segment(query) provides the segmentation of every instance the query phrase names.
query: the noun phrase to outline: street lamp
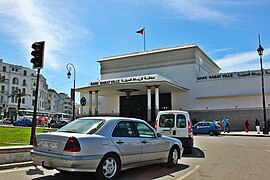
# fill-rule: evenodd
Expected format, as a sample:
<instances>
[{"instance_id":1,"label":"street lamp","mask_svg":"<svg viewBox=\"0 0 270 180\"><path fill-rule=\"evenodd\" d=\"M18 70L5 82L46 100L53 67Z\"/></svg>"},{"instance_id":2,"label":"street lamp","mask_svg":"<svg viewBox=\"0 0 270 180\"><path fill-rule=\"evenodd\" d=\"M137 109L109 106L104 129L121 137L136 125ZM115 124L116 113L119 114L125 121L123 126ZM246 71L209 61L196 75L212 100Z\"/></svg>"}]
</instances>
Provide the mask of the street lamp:
<instances>
[{"instance_id":1,"label":"street lamp","mask_svg":"<svg viewBox=\"0 0 270 180\"><path fill-rule=\"evenodd\" d=\"M258 54L260 57L261 74L262 87L262 91L263 105L263 117L264 121L263 134L268 134L268 128L266 122L266 114L265 99L264 84L264 75L262 61L263 52L264 50L262 46L261 47L260 39L260 35L258 35L259 41L259 46L257 50Z\"/></svg>"},{"instance_id":2,"label":"street lamp","mask_svg":"<svg viewBox=\"0 0 270 180\"><path fill-rule=\"evenodd\" d=\"M73 91L71 91L72 103L72 112L73 112L72 116L72 120L76 119L75 118L75 73L76 75L75 67L72 63L68 63L66 67L68 71L67 76L69 79L71 76L71 70L72 68L70 67L73 67L74 75L74 82Z\"/></svg>"}]
</instances>

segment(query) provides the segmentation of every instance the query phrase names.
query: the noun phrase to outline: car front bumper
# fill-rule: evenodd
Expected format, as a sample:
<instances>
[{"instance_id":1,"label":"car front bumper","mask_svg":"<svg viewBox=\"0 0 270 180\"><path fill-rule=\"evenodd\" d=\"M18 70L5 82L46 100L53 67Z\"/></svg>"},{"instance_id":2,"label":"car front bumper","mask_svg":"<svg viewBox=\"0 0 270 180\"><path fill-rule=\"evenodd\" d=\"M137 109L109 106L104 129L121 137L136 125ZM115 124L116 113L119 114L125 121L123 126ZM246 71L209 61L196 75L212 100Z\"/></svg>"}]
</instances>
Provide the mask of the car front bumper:
<instances>
[{"instance_id":1,"label":"car front bumper","mask_svg":"<svg viewBox=\"0 0 270 180\"><path fill-rule=\"evenodd\" d=\"M45 152L35 151L33 150L30 152L32 157L33 162L35 165L39 165L47 169L55 169L64 171L77 172L96 172L97 167L102 157L101 155L91 156L70 156L58 154L53 154Z\"/></svg>"}]
</instances>

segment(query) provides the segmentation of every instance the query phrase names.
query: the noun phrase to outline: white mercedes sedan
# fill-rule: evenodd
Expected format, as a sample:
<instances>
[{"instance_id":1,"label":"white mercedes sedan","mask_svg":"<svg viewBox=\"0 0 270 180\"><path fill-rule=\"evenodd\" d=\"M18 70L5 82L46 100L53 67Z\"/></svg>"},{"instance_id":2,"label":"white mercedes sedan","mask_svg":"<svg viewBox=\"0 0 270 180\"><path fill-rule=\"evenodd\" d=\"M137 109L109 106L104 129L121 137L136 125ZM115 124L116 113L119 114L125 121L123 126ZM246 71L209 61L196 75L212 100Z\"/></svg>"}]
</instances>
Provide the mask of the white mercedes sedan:
<instances>
[{"instance_id":1,"label":"white mercedes sedan","mask_svg":"<svg viewBox=\"0 0 270 180\"><path fill-rule=\"evenodd\" d=\"M76 120L59 129L57 132L36 134L33 150L31 152L32 159L34 164L42 166L47 169L56 169L62 172L94 172L99 179L115 179L119 171L131 168L158 163L165 163L169 166L175 166L182 157L183 149L181 141L176 139L164 136L156 132L149 124L144 121L139 119L118 117L84 117Z\"/></svg>"}]
</instances>

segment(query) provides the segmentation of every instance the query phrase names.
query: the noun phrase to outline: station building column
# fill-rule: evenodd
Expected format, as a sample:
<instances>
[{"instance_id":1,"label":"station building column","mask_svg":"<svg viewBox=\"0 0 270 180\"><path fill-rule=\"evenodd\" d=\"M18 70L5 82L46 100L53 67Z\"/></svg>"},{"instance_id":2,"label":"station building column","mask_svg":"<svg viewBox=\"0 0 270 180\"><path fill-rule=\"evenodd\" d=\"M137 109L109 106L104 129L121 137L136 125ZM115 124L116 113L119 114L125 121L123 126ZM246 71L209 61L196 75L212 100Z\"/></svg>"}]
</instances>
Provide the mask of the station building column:
<instances>
[{"instance_id":1,"label":"station building column","mask_svg":"<svg viewBox=\"0 0 270 180\"><path fill-rule=\"evenodd\" d=\"M155 115L156 117L159 111L159 85L155 85L154 88L155 86Z\"/></svg>"},{"instance_id":2,"label":"station building column","mask_svg":"<svg viewBox=\"0 0 270 180\"><path fill-rule=\"evenodd\" d=\"M95 91L95 116L98 116L98 91L99 90Z\"/></svg>"},{"instance_id":3,"label":"station building column","mask_svg":"<svg viewBox=\"0 0 270 180\"><path fill-rule=\"evenodd\" d=\"M89 91L89 115L91 118L92 114L92 91Z\"/></svg>"},{"instance_id":4,"label":"station building column","mask_svg":"<svg viewBox=\"0 0 270 180\"><path fill-rule=\"evenodd\" d=\"M153 86L146 86L147 88L147 119L148 123L151 123L151 87Z\"/></svg>"}]
</instances>

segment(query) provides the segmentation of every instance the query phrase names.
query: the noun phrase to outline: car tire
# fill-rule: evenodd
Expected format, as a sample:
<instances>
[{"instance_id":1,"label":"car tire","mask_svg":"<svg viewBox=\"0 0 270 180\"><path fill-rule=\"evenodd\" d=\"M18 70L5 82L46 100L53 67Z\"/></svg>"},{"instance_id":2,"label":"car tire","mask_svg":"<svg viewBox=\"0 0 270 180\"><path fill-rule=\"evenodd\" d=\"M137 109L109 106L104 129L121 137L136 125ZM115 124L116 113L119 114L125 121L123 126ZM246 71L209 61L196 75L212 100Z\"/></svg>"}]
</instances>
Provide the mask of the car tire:
<instances>
[{"instance_id":1,"label":"car tire","mask_svg":"<svg viewBox=\"0 0 270 180\"><path fill-rule=\"evenodd\" d=\"M176 166L178 162L179 157L178 150L177 148L173 146L170 150L167 162L167 166L172 167Z\"/></svg>"},{"instance_id":2,"label":"car tire","mask_svg":"<svg viewBox=\"0 0 270 180\"><path fill-rule=\"evenodd\" d=\"M120 161L116 155L112 154L107 154L109 155L105 155L100 162L97 168L96 175L97 178L101 180L111 180L115 179L118 174L118 173L120 170Z\"/></svg>"},{"instance_id":3,"label":"car tire","mask_svg":"<svg viewBox=\"0 0 270 180\"><path fill-rule=\"evenodd\" d=\"M213 131L209 131L209 135L212 136L214 135L214 132Z\"/></svg>"}]
</instances>

